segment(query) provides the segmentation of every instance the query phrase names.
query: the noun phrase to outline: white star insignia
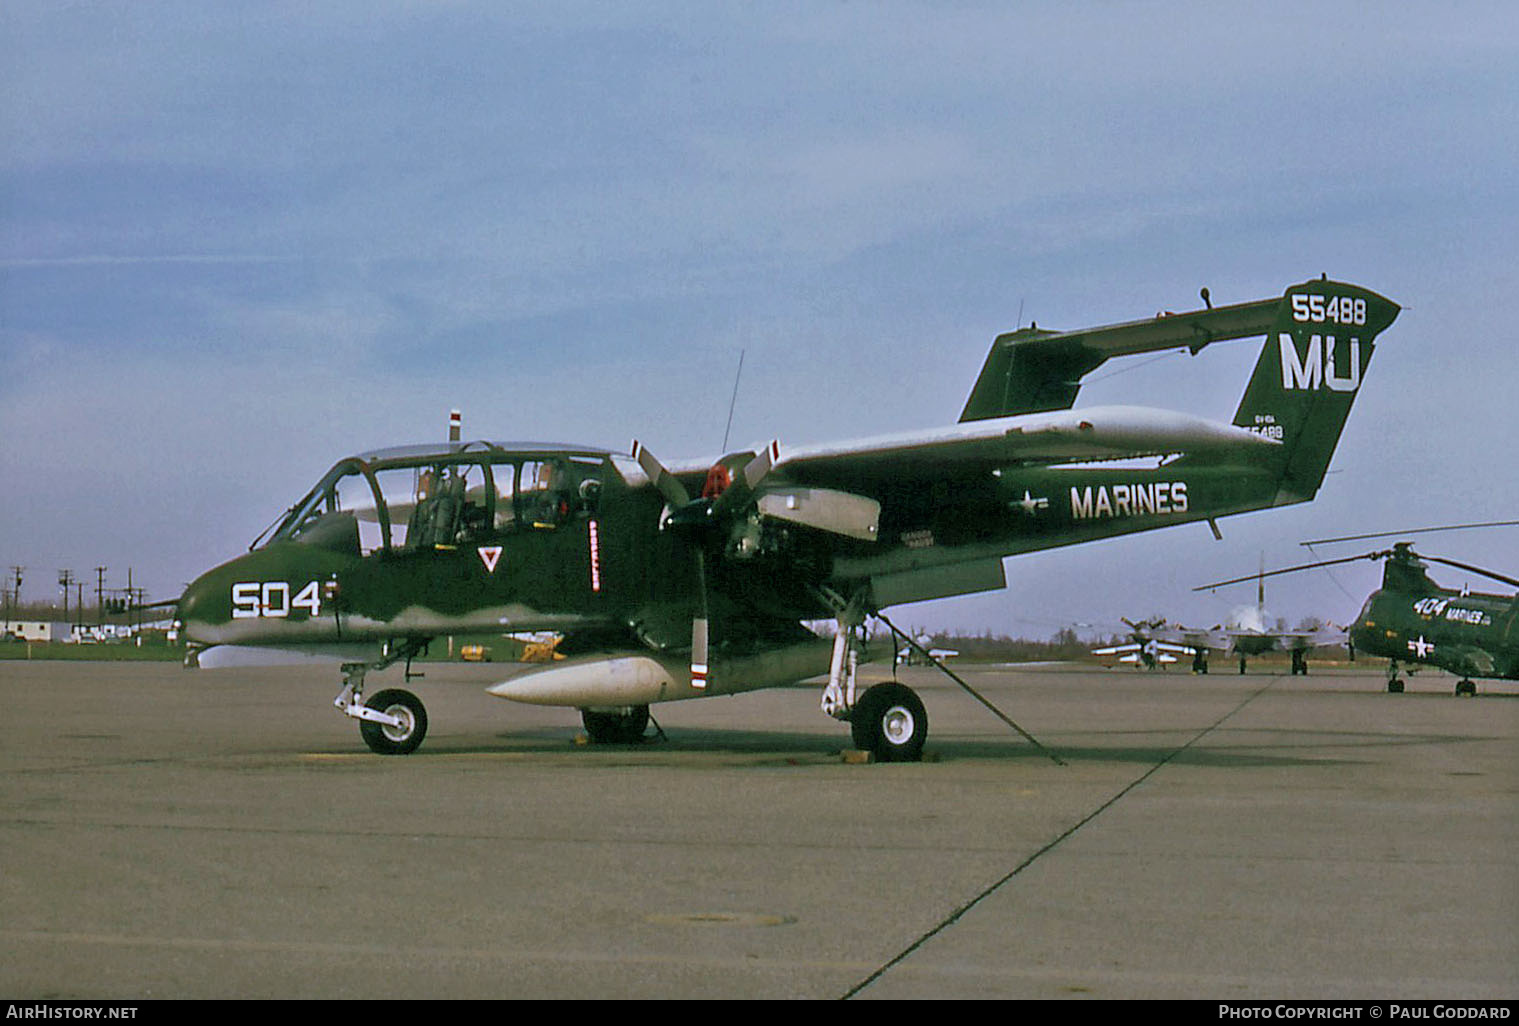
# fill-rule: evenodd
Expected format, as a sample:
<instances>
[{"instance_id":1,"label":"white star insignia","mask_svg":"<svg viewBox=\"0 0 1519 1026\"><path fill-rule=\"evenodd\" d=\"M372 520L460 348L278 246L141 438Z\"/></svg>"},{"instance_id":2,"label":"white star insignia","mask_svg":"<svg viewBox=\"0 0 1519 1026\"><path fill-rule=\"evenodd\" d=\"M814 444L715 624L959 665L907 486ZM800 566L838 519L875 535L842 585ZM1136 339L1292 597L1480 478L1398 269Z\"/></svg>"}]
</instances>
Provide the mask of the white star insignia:
<instances>
[{"instance_id":1,"label":"white star insignia","mask_svg":"<svg viewBox=\"0 0 1519 1026\"><path fill-rule=\"evenodd\" d=\"M1044 497L1034 498L1026 488L1023 498L1015 503L1028 515L1032 515L1038 510L1047 508L1048 504L1048 499Z\"/></svg>"}]
</instances>

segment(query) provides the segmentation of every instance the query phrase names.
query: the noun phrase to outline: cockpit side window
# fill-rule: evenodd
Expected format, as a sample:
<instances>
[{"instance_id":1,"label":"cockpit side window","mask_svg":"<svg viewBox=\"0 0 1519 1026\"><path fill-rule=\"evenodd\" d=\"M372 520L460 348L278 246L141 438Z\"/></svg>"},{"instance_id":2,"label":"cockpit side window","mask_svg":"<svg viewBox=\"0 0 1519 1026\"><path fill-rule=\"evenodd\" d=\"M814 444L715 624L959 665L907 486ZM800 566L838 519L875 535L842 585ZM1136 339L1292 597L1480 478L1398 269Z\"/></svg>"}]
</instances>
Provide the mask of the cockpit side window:
<instances>
[{"instance_id":1,"label":"cockpit side window","mask_svg":"<svg viewBox=\"0 0 1519 1026\"><path fill-rule=\"evenodd\" d=\"M510 528L515 521L516 516L515 501L518 467L515 462L497 462L491 467L496 497L494 513L494 530L501 531Z\"/></svg>"},{"instance_id":2,"label":"cockpit side window","mask_svg":"<svg viewBox=\"0 0 1519 1026\"><path fill-rule=\"evenodd\" d=\"M597 458L575 457L570 460L575 480L575 510L582 515L593 516L598 513L605 465L605 460Z\"/></svg>"},{"instance_id":3,"label":"cockpit side window","mask_svg":"<svg viewBox=\"0 0 1519 1026\"><path fill-rule=\"evenodd\" d=\"M611 471L605 459L592 456L522 457L494 449L473 455L473 462L460 462L460 453L420 454L414 459L365 462L355 458L339 464L282 520L271 540L298 542L366 555L379 550L408 551L473 544L511 528L553 529L572 520L592 516L598 511L602 478Z\"/></svg>"},{"instance_id":4,"label":"cockpit side window","mask_svg":"<svg viewBox=\"0 0 1519 1026\"><path fill-rule=\"evenodd\" d=\"M325 548L338 552L359 554L363 545L363 533L357 511L364 505L373 506L372 490L358 468L350 467L346 471L334 470L291 512L274 535L273 541L288 541Z\"/></svg>"},{"instance_id":5,"label":"cockpit side window","mask_svg":"<svg viewBox=\"0 0 1519 1026\"><path fill-rule=\"evenodd\" d=\"M497 495L495 523L498 530L510 528L547 530L556 528L577 518L595 514L599 508L602 478L605 472L605 461L599 457L577 456L534 456L493 465Z\"/></svg>"},{"instance_id":6,"label":"cockpit side window","mask_svg":"<svg viewBox=\"0 0 1519 1026\"><path fill-rule=\"evenodd\" d=\"M568 461L561 459L528 460L522 464L519 490L517 494L517 515L519 522L541 529L553 529L564 521L571 509L572 486L569 479Z\"/></svg>"}]
</instances>

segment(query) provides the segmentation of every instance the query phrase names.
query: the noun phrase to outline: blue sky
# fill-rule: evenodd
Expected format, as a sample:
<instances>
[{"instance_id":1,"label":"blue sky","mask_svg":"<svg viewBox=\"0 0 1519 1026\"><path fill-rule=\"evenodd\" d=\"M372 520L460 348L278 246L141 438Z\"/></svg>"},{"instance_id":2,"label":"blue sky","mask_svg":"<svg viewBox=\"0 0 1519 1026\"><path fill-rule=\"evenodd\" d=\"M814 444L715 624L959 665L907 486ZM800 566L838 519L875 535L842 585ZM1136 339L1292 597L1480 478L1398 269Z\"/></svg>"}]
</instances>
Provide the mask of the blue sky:
<instances>
[{"instance_id":1,"label":"blue sky","mask_svg":"<svg viewBox=\"0 0 1519 1026\"><path fill-rule=\"evenodd\" d=\"M905 609L898 622L1029 635L1157 613L1215 623L1251 593L1191 594L1205 580L1304 560L1306 537L1519 516L1512 427L1519 145L1519 34L1506 4L1287 4L1146 3L66 4L17 1L0 12L0 564L26 566L25 598L51 597L58 568L135 582L166 598L200 570L235 554L341 454L442 436L454 406L471 437L561 439L623 448L635 435L668 460L717 454L740 351L745 358L732 441L829 442L953 422L995 334L1025 322L1070 329L1194 307L1202 285L1218 304L1265 297L1322 272L1375 289L1407 307L1383 341L1321 497L1312 505L1226 519L1222 544L1199 525L1010 560L1009 591ZM1228 419L1255 354L1251 342L1114 373L1087 387L1080 404L1140 402ZM1267 606L1287 618L1348 618L1380 575L1369 565L1272 584ZM1427 550L1516 573L1516 535L1501 531L1429 538Z\"/></svg>"}]
</instances>

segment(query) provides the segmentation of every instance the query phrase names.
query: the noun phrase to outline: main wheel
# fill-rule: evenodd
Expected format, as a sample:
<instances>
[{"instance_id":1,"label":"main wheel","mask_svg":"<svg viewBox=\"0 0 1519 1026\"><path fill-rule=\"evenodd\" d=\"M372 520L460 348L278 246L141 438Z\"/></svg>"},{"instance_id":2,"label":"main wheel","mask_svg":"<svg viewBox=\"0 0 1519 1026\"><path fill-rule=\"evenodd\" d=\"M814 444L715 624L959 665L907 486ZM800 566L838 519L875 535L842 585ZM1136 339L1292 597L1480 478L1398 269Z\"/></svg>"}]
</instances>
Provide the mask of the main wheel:
<instances>
[{"instance_id":1,"label":"main wheel","mask_svg":"<svg viewBox=\"0 0 1519 1026\"><path fill-rule=\"evenodd\" d=\"M634 744L642 740L649 721L649 706L641 705L624 712L601 712L588 709L581 709L583 724L590 740L598 744Z\"/></svg>"},{"instance_id":2,"label":"main wheel","mask_svg":"<svg viewBox=\"0 0 1519 1026\"><path fill-rule=\"evenodd\" d=\"M852 739L856 748L870 752L883 762L911 762L920 760L928 729L926 710L915 692L901 683L889 682L875 685L866 691L855 705L850 717Z\"/></svg>"},{"instance_id":3,"label":"main wheel","mask_svg":"<svg viewBox=\"0 0 1519 1026\"><path fill-rule=\"evenodd\" d=\"M1403 693L1404 689L1404 683L1401 679L1393 678L1388 681L1387 690L1390 693Z\"/></svg>"},{"instance_id":4,"label":"main wheel","mask_svg":"<svg viewBox=\"0 0 1519 1026\"><path fill-rule=\"evenodd\" d=\"M398 727L369 720L360 720L360 735L371 750L381 755L402 755L411 753L419 747L427 732L427 717L424 706L414 694L401 689L387 689L377 693L366 702L367 708L400 720Z\"/></svg>"},{"instance_id":5,"label":"main wheel","mask_svg":"<svg viewBox=\"0 0 1519 1026\"><path fill-rule=\"evenodd\" d=\"M1455 694L1458 696L1475 696L1476 692L1476 688L1473 681L1468 679L1459 681L1455 687Z\"/></svg>"}]
</instances>

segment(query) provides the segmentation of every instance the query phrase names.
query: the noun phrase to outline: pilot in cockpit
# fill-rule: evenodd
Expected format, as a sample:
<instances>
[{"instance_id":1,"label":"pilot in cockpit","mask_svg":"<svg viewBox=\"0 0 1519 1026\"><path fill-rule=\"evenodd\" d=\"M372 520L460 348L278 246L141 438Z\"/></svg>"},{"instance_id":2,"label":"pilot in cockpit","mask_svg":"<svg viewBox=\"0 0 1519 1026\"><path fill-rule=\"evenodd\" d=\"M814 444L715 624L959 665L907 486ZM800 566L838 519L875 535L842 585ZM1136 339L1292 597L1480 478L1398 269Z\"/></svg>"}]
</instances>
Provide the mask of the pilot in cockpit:
<instances>
[{"instance_id":1,"label":"pilot in cockpit","mask_svg":"<svg viewBox=\"0 0 1519 1026\"><path fill-rule=\"evenodd\" d=\"M533 518L534 527L556 527L564 522L571 509L571 490L568 469L562 460L553 460L541 464L538 471L536 486L537 494Z\"/></svg>"},{"instance_id":2,"label":"pilot in cockpit","mask_svg":"<svg viewBox=\"0 0 1519 1026\"><path fill-rule=\"evenodd\" d=\"M465 504L465 481L463 473L457 468L436 467L422 472L419 478L415 505L408 529L407 539L410 546L416 548L453 545L458 535Z\"/></svg>"}]
</instances>

